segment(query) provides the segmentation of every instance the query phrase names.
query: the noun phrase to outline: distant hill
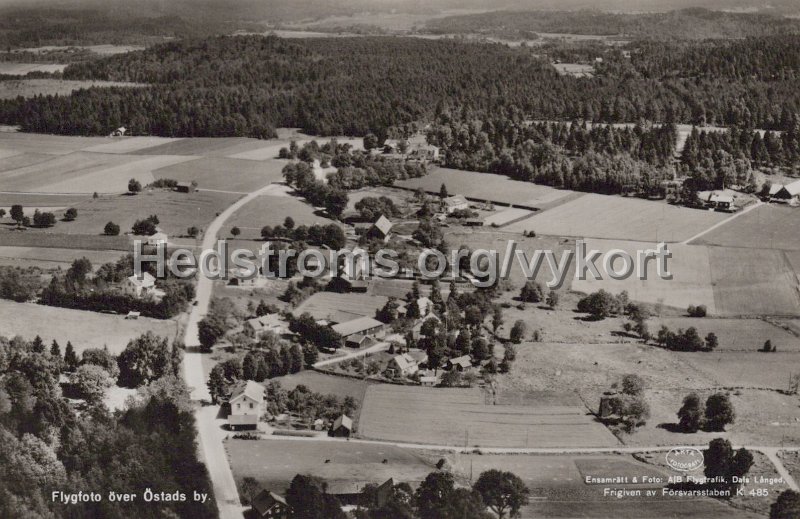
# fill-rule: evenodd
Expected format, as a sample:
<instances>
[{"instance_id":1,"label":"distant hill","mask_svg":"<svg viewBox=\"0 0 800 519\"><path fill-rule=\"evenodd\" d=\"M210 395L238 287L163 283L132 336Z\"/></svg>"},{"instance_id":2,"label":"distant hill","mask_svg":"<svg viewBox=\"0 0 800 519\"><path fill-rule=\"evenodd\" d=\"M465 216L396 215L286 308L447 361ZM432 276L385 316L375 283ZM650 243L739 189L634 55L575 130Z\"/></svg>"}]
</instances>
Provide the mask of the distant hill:
<instances>
[{"instance_id":1,"label":"distant hill","mask_svg":"<svg viewBox=\"0 0 800 519\"><path fill-rule=\"evenodd\" d=\"M651 39L688 39L757 37L768 35L800 33L800 19L792 19L770 14L721 12L698 8L661 13L621 14L592 10L570 11L497 11L486 13L444 17L428 21L424 30L432 33L479 34L513 38L538 32L547 33L564 33L594 35L621 35L634 38Z\"/></svg>"}]
</instances>

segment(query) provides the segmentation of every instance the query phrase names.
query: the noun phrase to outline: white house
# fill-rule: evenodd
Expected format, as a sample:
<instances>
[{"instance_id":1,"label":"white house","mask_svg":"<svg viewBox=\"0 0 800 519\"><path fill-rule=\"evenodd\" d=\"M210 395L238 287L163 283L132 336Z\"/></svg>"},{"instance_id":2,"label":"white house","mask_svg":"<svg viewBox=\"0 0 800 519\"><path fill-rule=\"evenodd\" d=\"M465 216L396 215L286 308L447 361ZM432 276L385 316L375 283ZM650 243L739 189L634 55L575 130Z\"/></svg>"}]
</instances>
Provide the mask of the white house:
<instances>
[{"instance_id":1,"label":"white house","mask_svg":"<svg viewBox=\"0 0 800 519\"><path fill-rule=\"evenodd\" d=\"M418 363L411 355L404 353L393 357L389 362L385 372L391 376L411 376L419 371Z\"/></svg>"},{"instance_id":2,"label":"white house","mask_svg":"<svg viewBox=\"0 0 800 519\"><path fill-rule=\"evenodd\" d=\"M447 214L451 214L455 211L469 209L469 203L466 198L462 195L455 195L448 197L444 198L441 202L442 206L442 211Z\"/></svg>"},{"instance_id":3,"label":"white house","mask_svg":"<svg viewBox=\"0 0 800 519\"><path fill-rule=\"evenodd\" d=\"M126 294L139 298L143 298L155 295L155 278L147 272L144 272L141 278L134 275L130 276L123 281L121 287Z\"/></svg>"},{"instance_id":4,"label":"white house","mask_svg":"<svg viewBox=\"0 0 800 519\"><path fill-rule=\"evenodd\" d=\"M281 320L279 314L271 314L254 318L245 321L243 327L244 331L249 337L258 338L269 332L273 332L279 335L282 335L288 333L288 328L285 323Z\"/></svg>"},{"instance_id":5,"label":"white house","mask_svg":"<svg viewBox=\"0 0 800 519\"><path fill-rule=\"evenodd\" d=\"M230 414L228 417L229 424L232 429L243 428L255 428L261 418L264 399L264 387L256 382L249 380L248 381L239 383L233 390L228 400L230 407Z\"/></svg>"}]
</instances>

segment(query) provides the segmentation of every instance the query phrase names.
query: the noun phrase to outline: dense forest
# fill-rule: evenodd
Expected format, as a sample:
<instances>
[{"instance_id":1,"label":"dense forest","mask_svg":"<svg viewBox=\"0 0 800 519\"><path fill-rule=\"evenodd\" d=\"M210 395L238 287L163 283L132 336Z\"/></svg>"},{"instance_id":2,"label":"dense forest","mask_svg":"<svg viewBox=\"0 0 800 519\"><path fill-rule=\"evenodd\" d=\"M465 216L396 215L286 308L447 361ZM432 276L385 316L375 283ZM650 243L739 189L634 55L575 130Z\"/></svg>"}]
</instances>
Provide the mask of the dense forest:
<instances>
[{"instance_id":1,"label":"dense forest","mask_svg":"<svg viewBox=\"0 0 800 519\"><path fill-rule=\"evenodd\" d=\"M70 342L62 358L58 342L46 346L38 337L32 342L0 337L0 518L79 517L128 518L185 517L212 519L218 516L213 498L203 503L192 500L192 491L213 495L206 468L196 458L195 426L187 387L174 375L180 368L180 357L168 358L163 376L140 388L136 401L125 410L111 414L102 403L89 400L79 409L62 397L61 374L77 371L79 377L87 370L109 376L107 371L93 364L109 356L98 349L91 358L86 351L78 369L78 359ZM65 504L50 494L59 491L69 494L99 492L103 500ZM175 500L145 501L144 493L147 488L158 494L180 492L188 496L185 501ZM166 341L144 336L128 345L128 352L149 343L164 349ZM109 490L136 493L138 499L128 503L110 501ZM103 368L117 369L112 356L110 362L103 362ZM123 359L118 369L125 371L129 366Z\"/></svg>"},{"instance_id":2,"label":"dense forest","mask_svg":"<svg viewBox=\"0 0 800 519\"><path fill-rule=\"evenodd\" d=\"M673 178L675 171L670 164L675 149L676 129L673 124L645 127L640 125L620 127L596 125L589 128L587 124L525 121L520 114L506 113L497 115L487 121L450 121L432 126L428 131L428 141L442 147L447 167L503 174L519 180L531 181L556 187L603 193L621 193L626 186L636 186L645 192L657 189L660 181Z\"/></svg>"},{"instance_id":3,"label":"dense forest","mask_svg":"<svg viewBox=\"0 0 800 519\"><path fill-rule=\"evenodd\" d=\"M800 21L766 14L740 13L713 11L700 8L693 8L668 12L625 14L590 10L576 11L497 11L485 13L450 16L431 20L426 23L425 31L435 34L482 34L505 38L529 38L537 33L559 33L604 36L620 36L639 39L678 40L716 38L736 38L767 35L800 33Z\"/></svg>"},{"instance_id":4,"label":"dense forest","mask_svg":"<svg viewBox=\"0 0 800 519\"><path fill-rule=\"evenodd\" d=\"M142 51L69 66L64 73L66 79L101 79L150 83L146 88L93 88L65 96L7 100L0 103L0 123L20 124L25 131L70 134L104 134L123 124L133 133L172 136L273 136L275 126L300 127L312 134L387 135L391 127L432 120L444 112L459 120L482 119L507 108L538 120L585 120L605 123L673 120L677 123L740 125L779 130L786 114L799 111L800 89L794 74L796 57L800 52L800 38L766 38L742 43L762 50L748 59L747 67L760 70L760 79L738 74L732 77L692 77L682 74L636 73L636 64L610 65L594 78L579 78L558 74L548 62L527 49L515 49L500 45L385 37L284 40L273 37L216 37L163 44ZM725 61L719 46L699 42L693 51L696 62Z\"/></svg>"}]
</instances>

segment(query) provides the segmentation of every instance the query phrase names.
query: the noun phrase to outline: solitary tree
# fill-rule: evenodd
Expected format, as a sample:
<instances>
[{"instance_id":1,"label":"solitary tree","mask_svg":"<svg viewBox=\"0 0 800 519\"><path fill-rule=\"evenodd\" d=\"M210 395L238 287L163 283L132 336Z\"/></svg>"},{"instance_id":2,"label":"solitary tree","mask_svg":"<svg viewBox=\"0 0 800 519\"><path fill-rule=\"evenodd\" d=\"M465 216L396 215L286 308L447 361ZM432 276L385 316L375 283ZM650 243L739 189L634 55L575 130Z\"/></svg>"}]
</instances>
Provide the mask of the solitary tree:
<instances>
[{"instance_id":1,"label":"solitary tree","mask_svg":"<svg viewBox=\"0 0 800 519\"><path fill-rule=\"evenodd\" d=\"M24 212L22 205L16 204L11 206L10 213L10 217L16 222L18 227L22 227L21 226L25 217Z\"/></svg>"},{"instance_id":2,"label":"solitary tree","mask_svg":"<svg viewBox=\"0 0 800 519\"><path fill-rule=\"evenodd\" d=\"M233 237L237 237L241 234L241 230L236 226L234 226L231 230L231 234Z\"/></svg>"},{"instance_id":3,"label":"solitary tree","mask_svg":"<svg viewBox=\"0 0 800 519\"><path fill-rule=\"evenodd\" d=\"M199 234L199 230L196 226L192 226L187 229L187 235L192 238L196 238Z\"/></svg>"},{"instance_id":4,"label":"solitary tree","mask_svg":"<svg viewBox=\"0 0 800 519\"><path fill-rule=\"evenodd\" d=\"M525 302L529 302L538 303L544 301L544 293L542 285L540 283L533 281L527 281L520 292L520 299Z\"/></svg>"},{"instance_id":5,"label":"solitary tree","mask_svg":"<svg viewBox=\"0 0 800 519\"><path fill-rule=\"evenodd\" d=\"M6 210L4 208L0 208L0 218L4 218L6 214Z\"/></svg>"},{"instance_id":6,"label":"solitary tree","mask_svg":"<svg viewBox=\"0 0 800 519\"><path fill-rule=\"evenodd\" d=\"M527 330L527 327L524 321L518 319L514 324L510 332L510 339L512 343L517 344L521 342L524 337Z\"/></svg>"},{"instance_id":7,"label":"solitary tree","mask_svg":"<svg viewBox=\"0 0 800 519\"><path fill-rule=\"evenodd\" d=\"M439 194L440 198L443 199L448 197L449 195L446 185L443 182L440 187Z\"/></svg>"},{"instance_id":8,"label":"solitary tree","mask_svg":"<svg viewBox=\"0 0 800 519\"><path fill-rule=\"evenodd\" d=\"M105 225L104 230L104 234L110 236L115 236L119 235L120 231L120 226L110 221Z\"/></svg>"},{"instance_id":9,"label":"solitary tree","mask_svg":"<svg viewBox=\"0 0 800 519\"><path fill-rule=\"evenodd\" d=\"M132 194L135 194L140 192L142 188L141 184L137 179L133 178L129 180L128 185L128 192Z\"/></svg>"},{"instance_id":10,"label":"solitary tree","mask_svg":"<svg viewBox=\"0 0 800 519\"><path fill-rule=\"evenodd\" d=\"M559 295L557 291L551 290L548 294L546 301L546 303L551 309L555 309L558 306L559 302Z\"/></svg>"},{"instance_id":11,"label":"solitary tree","mask_svg":"<svg viewBox=\"0 0 800 519\"><path fill-rule=\"evenodd\" d=\"M482 473L472 488L480 494L485 504L502 519L509 513L510 517L519 517L520 509L528 503L529 490L519 477L510 472L492 469Z\"/></svg>"},{"instance_id":12,"label":"solitary tree","mask_svg":"<svg viewBox=\"0 0 800 519\"><path fill-rule=\"evenodd\" d=\"M70 209L67 209L64 216L64 220L67 221L74 221L77 217L77 209L73 208L68 208Z\"/></svg>"}]
</instances>

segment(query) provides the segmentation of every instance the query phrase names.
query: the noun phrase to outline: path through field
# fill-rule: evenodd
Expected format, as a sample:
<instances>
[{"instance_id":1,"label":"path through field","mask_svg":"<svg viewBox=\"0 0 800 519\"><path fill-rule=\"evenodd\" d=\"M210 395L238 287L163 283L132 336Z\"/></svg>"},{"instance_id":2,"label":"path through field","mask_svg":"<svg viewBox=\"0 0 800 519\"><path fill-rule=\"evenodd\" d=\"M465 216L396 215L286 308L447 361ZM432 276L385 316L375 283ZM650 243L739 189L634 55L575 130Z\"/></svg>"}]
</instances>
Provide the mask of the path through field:
<instances>
[{"instance_id":1,"label":"path through field","mask_svg":"<svg viewBox=\"0 0 800 519\"><path fill-rule=\"evenodd\" d=\"M741 216L762 205L764 203L758 200L757 202L749 206L741 211L736 213L730 217L717 223L693 236L681 243L683 244L687 244L716 229L728 223L734 219Z\"/></svg>"}]
</instances>

